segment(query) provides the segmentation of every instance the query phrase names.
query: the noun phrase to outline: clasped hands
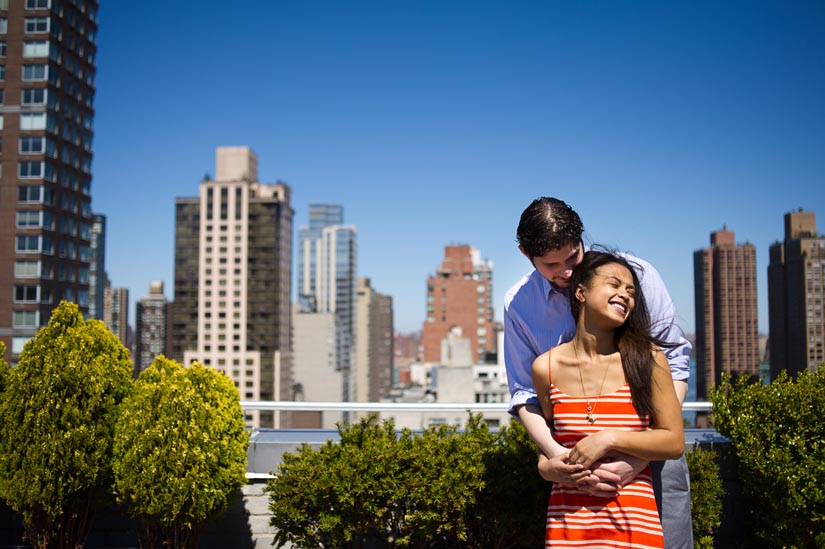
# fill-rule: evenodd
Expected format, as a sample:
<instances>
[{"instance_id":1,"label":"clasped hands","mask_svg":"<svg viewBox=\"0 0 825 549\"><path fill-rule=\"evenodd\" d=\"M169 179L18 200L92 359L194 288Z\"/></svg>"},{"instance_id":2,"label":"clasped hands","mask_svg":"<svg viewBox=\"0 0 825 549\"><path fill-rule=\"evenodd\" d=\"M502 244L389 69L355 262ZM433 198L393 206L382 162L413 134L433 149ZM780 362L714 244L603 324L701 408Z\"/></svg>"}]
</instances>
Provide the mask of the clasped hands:
<instances>
[{"instance_id":1,"label":"clasped hands","mask_svg":"<svg viewBox=\"0 0 825 549\"><path fill-rule=\"evenodd\" d=\"M551 458L540 453L538 465L539 473L543 479L564 486L576 488L582 492L599 497L610 498L618 495L618 489L624 486L636 477L647 465L647 461L621 453L608 453L597 458L595 454L589 453L585 444L581 449L577 447Z\"/></svg>"}]
</instances>

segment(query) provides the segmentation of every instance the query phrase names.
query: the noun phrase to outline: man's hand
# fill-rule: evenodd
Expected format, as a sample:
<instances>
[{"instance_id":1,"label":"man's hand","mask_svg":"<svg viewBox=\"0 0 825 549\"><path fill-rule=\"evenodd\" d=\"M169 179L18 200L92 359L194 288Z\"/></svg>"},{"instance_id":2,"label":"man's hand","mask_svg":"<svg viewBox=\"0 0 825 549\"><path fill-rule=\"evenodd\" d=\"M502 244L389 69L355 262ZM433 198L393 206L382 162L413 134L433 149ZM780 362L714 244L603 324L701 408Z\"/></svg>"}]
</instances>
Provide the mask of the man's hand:
<instances>
[{"instance_id":1,"label":"man's hand","mask_svg":"<svg viewBox=\"0 0 825 549\"><path fill-rule=\"evenodd\" d=\"M586 478L590 475L590 471L584 470L582 466L578 464L569 464L567 458L567 452L552 458L548 458L542 454L539 455L538 468L539 474L544 480L568 487L575 487Z\"/></svg>"},{"instance_id":2,"label":"man's hand","mask_svg":"<svg viewBox=\"0 0 825 549\"><path fill-rule=\"evenodd\" d=\"M605 481L614 483L619 487L623 487L636 478L637 475L643 471L649 462L640 458L620 453L614 453L595 463L592 467L594 475Z\"/></svg>"},{"instance_id":3,"label":"man's hand","mask_svg":"<svg viewBox=\"0 0 825 549\"><path fill-rule=\"evenodd\" d=\"M580 490L591 495L608 498L617 496L617 490L632 481L649 463L645 460L624 454L616 453L594 463L591 468L593 473L586 478L586 483L579 486Z\"/></svg>"}]
</instances>

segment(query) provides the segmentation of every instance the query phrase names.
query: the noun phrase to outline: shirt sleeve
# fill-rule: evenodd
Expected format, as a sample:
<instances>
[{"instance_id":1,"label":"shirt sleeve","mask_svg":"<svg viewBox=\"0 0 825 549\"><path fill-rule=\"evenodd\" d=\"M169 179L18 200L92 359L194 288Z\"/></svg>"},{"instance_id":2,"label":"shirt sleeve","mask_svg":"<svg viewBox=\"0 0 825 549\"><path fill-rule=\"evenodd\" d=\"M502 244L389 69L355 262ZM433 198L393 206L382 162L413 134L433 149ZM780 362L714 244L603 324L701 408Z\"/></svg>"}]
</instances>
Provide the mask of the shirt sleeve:
<instances>
[{"instance_id":1,"label":"shirt sleeve","mask_svg":"<svg viewBox=\"0 0 825 549\"><path fill-rule=\"evenodd\" d=\"M687 381L690 375L690 357L692 345L685 337L679 324L675 306L663 280L657 270L648 263L639 262L643 270L640 281L652 324L652 334L658 338L674 345L663 349L670 367L672 378L679 381Z\"/></svg>"},{"instance_id":2,"label":"shirt sleeve","mask_svg":"<svg viewBox=\"0 0 825 549\"><path fill-rule=\"evenodd\" d=\"M511 398L508 411L512 415L516 415L518 407L528 403L539 404L532 380L532 363L536 355L531 342L530 333L522 319L511 303L506 303L504 313L504 352L505 366Z\"/></svg>"}]
</instances>

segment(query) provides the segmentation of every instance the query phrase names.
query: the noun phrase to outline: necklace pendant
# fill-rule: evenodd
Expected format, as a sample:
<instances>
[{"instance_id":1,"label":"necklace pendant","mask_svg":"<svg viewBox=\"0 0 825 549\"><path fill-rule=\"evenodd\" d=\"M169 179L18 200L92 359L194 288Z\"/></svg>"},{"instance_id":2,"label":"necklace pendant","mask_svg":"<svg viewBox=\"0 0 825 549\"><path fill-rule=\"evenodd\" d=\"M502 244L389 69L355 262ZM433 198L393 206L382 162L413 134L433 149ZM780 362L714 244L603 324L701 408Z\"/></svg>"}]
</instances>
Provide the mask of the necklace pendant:
<instances>
[{"instance_id":1,"label":"necklace pendant","mask_svg":"<svg viewBox=\"0 0 825 549\"><path fill-rule=\"evenodd\" d=\"M589 410L586 416L586 419L588 423L593 424L596 422L596 418Z\"/></svg>"}]
</instances>

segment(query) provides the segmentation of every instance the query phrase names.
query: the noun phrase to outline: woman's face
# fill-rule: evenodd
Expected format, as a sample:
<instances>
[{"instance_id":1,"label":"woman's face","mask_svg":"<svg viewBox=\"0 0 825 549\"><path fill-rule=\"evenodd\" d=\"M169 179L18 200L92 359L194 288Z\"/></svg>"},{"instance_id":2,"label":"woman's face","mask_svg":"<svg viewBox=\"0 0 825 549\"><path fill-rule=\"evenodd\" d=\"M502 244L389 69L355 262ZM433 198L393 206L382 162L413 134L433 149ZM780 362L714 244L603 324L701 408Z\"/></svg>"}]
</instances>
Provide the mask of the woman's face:
<instances>
[{"instance_id":1,"label":"woman's face","mask_svg":"<svg viewBox=\"0 0 825 549\"><path fill-rule=\"evenodd\" d=\"M622 265L615 263L608 263L597 268L586 287L578 286L577 297L583 302L583 306L589 310L589 315L595 314L610 319L618 326L625 322L634 308L636 291L632 275L628 269Z\"/></svg>"}]
</instances>

